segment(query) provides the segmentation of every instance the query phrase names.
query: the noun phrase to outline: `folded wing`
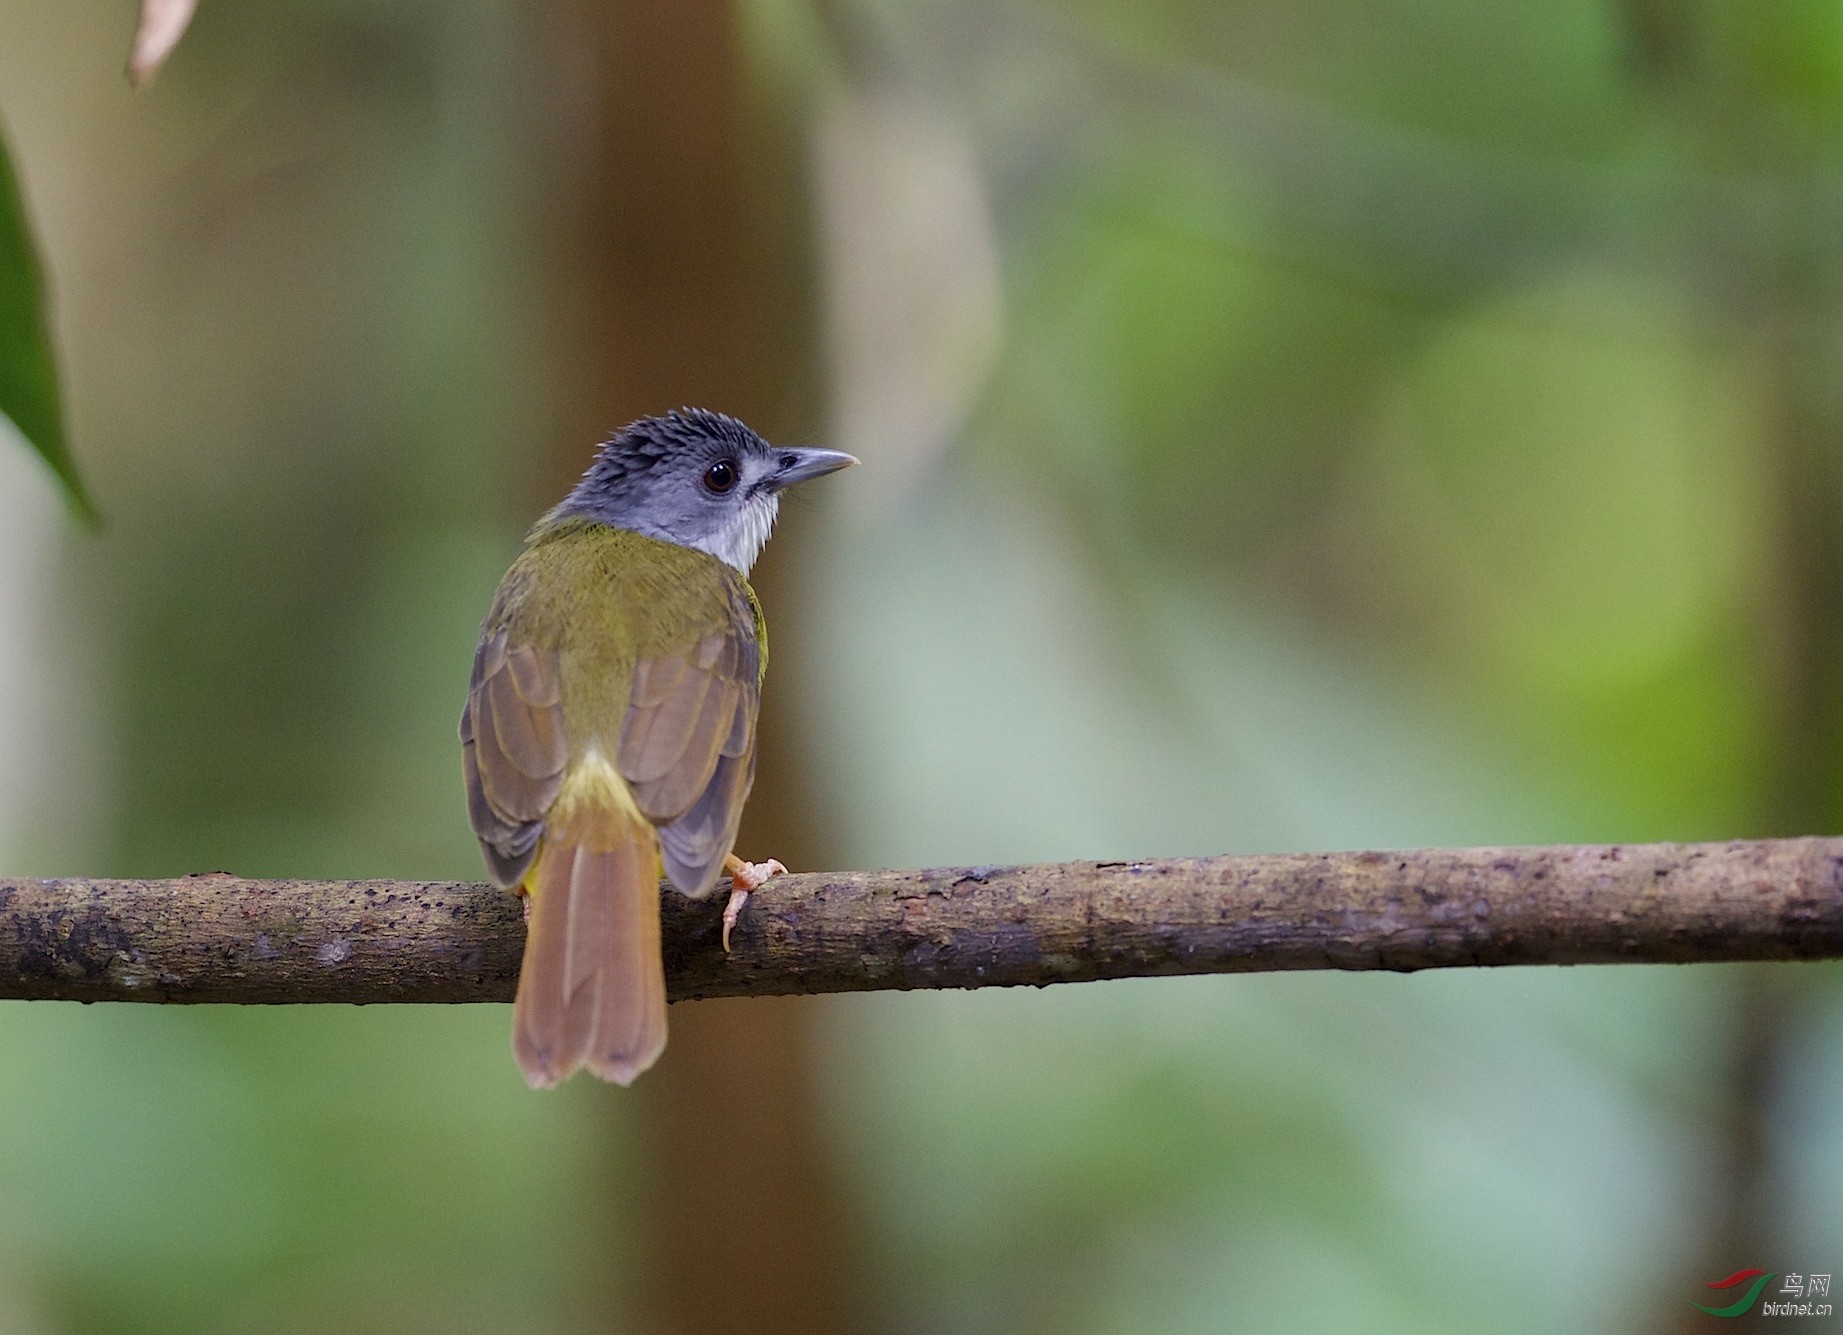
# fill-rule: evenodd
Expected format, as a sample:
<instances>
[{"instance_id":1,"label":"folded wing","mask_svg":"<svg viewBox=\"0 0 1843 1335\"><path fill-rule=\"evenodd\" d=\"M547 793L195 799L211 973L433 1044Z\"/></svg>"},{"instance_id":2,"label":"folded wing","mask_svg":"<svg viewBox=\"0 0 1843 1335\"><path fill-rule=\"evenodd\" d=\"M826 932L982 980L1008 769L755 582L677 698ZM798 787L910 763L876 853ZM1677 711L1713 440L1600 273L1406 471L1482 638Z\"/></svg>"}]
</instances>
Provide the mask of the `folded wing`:
<instances>
[{"instance_id":1,"label":"folded wing","mask_svg":"<svg viewBox=\"0 0 1843 1335\"><path fill-rule=\"evenodd\" d=\"M459 723L470 817L494 883L511 890L523 880L536 854L546 814L562 784L569 753L562 716L560 671L556 651L508 642L508 628L501 626L484 632L476 651L467 702Z\"/></svg>"},{"instance_id":2,"label":"folded wing","mask_svg":"<svg viewBox=\"0 0 1843 1335\"><path fill-rule=\"evenodd\" d=\"M762 655L754 606L741 588L733 588L726 622L671 652L642 657L637 663L616 762L641 811L658 829L664 873L681 892L697 898L708 893L733 845L742 810L752 783Z\"/></svg>"}]
</instances>

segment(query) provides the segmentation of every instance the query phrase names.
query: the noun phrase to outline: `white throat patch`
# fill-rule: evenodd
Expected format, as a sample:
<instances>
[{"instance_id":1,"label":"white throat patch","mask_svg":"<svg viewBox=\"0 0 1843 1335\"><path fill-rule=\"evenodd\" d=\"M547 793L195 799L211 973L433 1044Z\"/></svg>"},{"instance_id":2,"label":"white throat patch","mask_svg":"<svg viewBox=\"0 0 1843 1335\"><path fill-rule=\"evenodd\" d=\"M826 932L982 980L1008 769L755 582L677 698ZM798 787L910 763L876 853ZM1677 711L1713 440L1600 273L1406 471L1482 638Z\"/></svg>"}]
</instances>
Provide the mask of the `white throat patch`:
<instances>
[{"instance_id":1,"label":"white throat patch","mask_svg":"<svg viewBox=\"0 0 1843 1335\"><path fill-rule=\"evenodd\" d=\"M779 493L764 490L751 497L725 528L707 540L693 545L725 562L746 576L769 536L778 513Z\"/></svg>"}]
</instances>

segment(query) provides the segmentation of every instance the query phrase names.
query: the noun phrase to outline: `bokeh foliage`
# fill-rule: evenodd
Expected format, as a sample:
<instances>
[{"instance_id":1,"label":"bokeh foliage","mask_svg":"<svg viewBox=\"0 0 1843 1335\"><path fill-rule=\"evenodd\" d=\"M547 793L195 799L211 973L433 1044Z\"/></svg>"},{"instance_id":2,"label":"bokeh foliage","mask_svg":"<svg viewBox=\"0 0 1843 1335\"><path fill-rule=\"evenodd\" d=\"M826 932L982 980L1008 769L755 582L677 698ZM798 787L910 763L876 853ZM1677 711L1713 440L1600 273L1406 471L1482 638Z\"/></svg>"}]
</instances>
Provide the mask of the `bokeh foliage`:
<instances>
[{"instance_id":1,"label":"bokeh foliage","mask_svg":"<svg viewBox=\"0 0 1843 1335\"><path fill-rule=\"evenodd\" d=\"M804 676L772 678L766 708L798 712L835 840L858 865L1585 839L1714 838L1836 826L1835 783L1785 796L1795 743L1834 772L1823 541L1838 512L1838 13L1832 4L1574 3L833 3L755 0L741 14L764 85L795 97L815 128L813 248L835 312L866 308L901 363L975 365L930 381L937 437L906 434L902 398L839 418L866 465L786 521L823 529L798 614L768 609ZM112 532L65 547L32 632L0 637L0 663L41 661L42 767L76 746L96 755L0 819L0 851L20 870L472 876L452 725L477 615L541 494L549 417L550 210L577 162L566 12L476 0L214 0L149 98L117 89L122 17L105 5L0 5L0 101L36 190L83 439ZM895 1331L1662 1330L1700 1289L1723 1216L1740 972L1666 968L1164 981L1005 995L863 997L829 1007L828 1128L872 1254L867 1322ZM527 1098L496 1011L210 1012L7 1006L0 1030L0 1331L572 1330L635 1325L624 1106L592 1088ZM1832 1270L1843 1255L1843 992L1834 969L1807 969L1774 1053L1764 1175L1778 1230L1726 1267ZM996 254L995 335L848 289L921 265L924 290L971 292L977 227ZM845 266L854 199L894 191L889 261ZM829 157L857 130L888 146L879 177Z\"/></svg>"},{"instance_id":2,"label":"bokeh foliage","mask_svg":"<svg viewBox=\"0 0 1843 1335\"><path fill-rule=\"evenodd\" d=\"M1836 828L1836 534L1843 531L1835 254L1839 165L1816 126L1823 7L1296 5L1229 5L856 5L844 27L883 59L847 61L848 75L948 117L977 148L1004 261L1005 338L953 444L907 502L844 518L830 565L837 658L811 717L846 707L835 790L862 865L1299 847L1704 838ZM847 1142L897 1230L898 1309L921 1330L1665 1330L1758 1191L1767 1216L1748 1248L1825 1258L1843 1246L1838 1194L1837 972L1800 972L1782 1029L1747 1024L1752 975L1709 969L1417 979L1274 979L1115 988L1105 996L876 999L846 1030L867 1058L840 1070ZM1751 1185L1734 1176L1736 1128L1757 1113L1768 1144ZM1736 1074L1764 1044L1765 1086L1737 1093ZM875 461L877 434L845 442Z\"/></svg>"}]
</instances>

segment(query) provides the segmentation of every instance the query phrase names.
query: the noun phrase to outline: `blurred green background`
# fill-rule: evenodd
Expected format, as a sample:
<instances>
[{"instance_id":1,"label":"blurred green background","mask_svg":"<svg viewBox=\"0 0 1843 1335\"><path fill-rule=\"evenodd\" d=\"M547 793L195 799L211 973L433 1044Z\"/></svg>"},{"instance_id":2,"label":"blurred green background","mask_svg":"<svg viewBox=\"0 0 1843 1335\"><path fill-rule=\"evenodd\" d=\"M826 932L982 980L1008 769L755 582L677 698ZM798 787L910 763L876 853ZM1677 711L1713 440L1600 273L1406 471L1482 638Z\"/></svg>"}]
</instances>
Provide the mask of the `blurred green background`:
<instances>
[{"instance_id":1,"label":"blurred green background","mask_svg":"<svg viewBox=\"0 0 1843 1335\"><path fill-rule=\"evenodd\" d=\"M1831 0L1200 2L763 0L599 6L588 0L210 0L153 90L131 95L119 73L134 15L127 0L0 1L0 109L51 273L73 445L109 528L81 534L24 447L0 448L0 864L13 873L476 877L452 729L479 616L523 529L621 419L679 403L678 365L741 359L730 410L859 453L867 466L788 506L762 579L775 640L757 840L847 867L1305 849L1835 833L1843 816L1843 5ZM500 1007L242 1010L0 1003L0 1333L852 1329L912 1332L1676 1331L1709 1321L1687 1303L1735 1268L1843 1273L1843 970L1795 966L1490 970L1410 976L1262 976L675 1008L673 1050L631 1096L577 1082L547 1097L523 1089ZM723 142L754 200L677 270L645 250L683 162ZM701 1032L725 1025L755 1053L795 1052L783 1127L689 1078ZM826 1263L763 1265L725 1326L671 1297L776 1253L777 1230L807 1238ZM673 1189L687 1156L729 1185Z\"/></svg>"}]
</instances>

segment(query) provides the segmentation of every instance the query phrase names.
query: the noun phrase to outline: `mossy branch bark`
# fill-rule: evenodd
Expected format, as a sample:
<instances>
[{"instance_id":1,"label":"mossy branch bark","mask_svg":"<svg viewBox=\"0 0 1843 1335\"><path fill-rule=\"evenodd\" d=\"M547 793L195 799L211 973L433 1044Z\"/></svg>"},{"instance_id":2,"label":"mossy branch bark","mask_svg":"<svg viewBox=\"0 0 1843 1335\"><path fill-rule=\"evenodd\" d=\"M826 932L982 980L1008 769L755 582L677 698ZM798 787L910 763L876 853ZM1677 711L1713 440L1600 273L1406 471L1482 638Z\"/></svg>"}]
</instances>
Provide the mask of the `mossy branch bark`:
<instances>
[{"instance_id":1,"label":"mossy branch bark","mask_svg":"<svg viewBox=\"0 0 1843 1335\"><path fill-rule=\"evenodd\" d=\"M719 902L694 902L665 891L665 949L672 999L864 990L1030 985L1138 976L1310 969L1414 969L1469 966L1843 958L1843 838L1720 843L1363 852L792 875L772 879L748 905L728 957L719 949ZM524 933L516 899L479 883L253 881L216 873L173 880L0 879L0 998L220 1003L507 1002L514 989Z\"/></svg>"}]
</instances>

